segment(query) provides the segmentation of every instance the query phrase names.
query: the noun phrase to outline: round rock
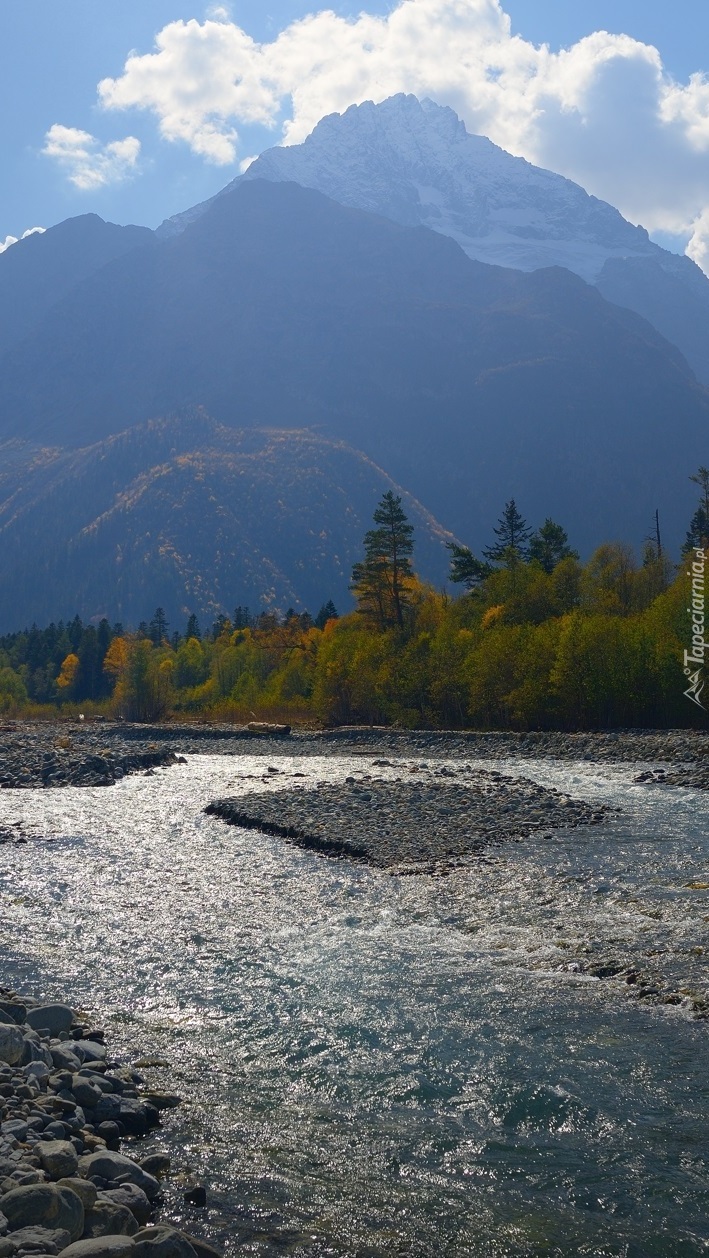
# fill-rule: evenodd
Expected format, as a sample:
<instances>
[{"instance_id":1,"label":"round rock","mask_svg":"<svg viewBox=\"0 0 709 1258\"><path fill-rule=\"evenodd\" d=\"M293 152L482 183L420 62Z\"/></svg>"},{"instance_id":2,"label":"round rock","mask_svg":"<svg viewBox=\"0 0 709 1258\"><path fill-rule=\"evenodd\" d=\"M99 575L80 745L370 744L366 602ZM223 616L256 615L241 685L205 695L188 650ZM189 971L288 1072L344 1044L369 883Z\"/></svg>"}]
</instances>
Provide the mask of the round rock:
<instances>
[{"instance_id":1,"label":"round rock","mask_svg":"<svg viewBox=\"0 0 709 1258\"><path fill-rule=\"evenodd\" d=\"M69 1032L74 1018L74 1013L68 1006L60 1004L39 1005L27 1011L25 1022L33 1029L38 1030L47 1029L52 1037L56 1037L65 1032Z\"/></svg>"},{"instance_id":2,"label":"round rock","mask_svg":"<svg viewBox=\"0 0 709 1258\"><path fill-rule=\"evenodd\" d=\"M69 1233L73 1242L82 1236L84 1224L84 1207L80 1197L70 1189L51 1184L34 1184L19 1187L12 1190L2 1198L2 1211L8 1221L10 1233L32 1225L41 1226L50 1230L63 1229Z\"/></svg>"},{"instance_id":3,"label":"round rock","mask_svg":"<svg viewBox=\"0 0 709 1258\"><path fill-rule=\"evenodd\" d=\"M43 1169L55 1180L76 1175L78 1168L78 1156L75 1148L69 1141L57 1140L38 1142L34 1149L35 1155L39 1157Z\"/></svg>"},{"instance_id":4,"label":"round rock","mask_svg":"<svg viewBox=\"0 0 709 1258\"><path fill-rule=\"evenodd\" d=\"M23 1055L24 1045L24 1037L20 1028L16 1025L0 1024L0 1061L12 1066L18 1063Z\"/></svg>"},{"instance_id":5,"label":"round rock","mask_svg":"<svg viewBox=\"0 0 709 1258\"><path fill-rule=\"evenodd\" d=\"M63 1258L130 1258L135 1255L135 1248L131 1237L114 1235L101 1238L93 1238L85 1239L71 1245L63 1251Z\"/></svg>"}]
</instances>

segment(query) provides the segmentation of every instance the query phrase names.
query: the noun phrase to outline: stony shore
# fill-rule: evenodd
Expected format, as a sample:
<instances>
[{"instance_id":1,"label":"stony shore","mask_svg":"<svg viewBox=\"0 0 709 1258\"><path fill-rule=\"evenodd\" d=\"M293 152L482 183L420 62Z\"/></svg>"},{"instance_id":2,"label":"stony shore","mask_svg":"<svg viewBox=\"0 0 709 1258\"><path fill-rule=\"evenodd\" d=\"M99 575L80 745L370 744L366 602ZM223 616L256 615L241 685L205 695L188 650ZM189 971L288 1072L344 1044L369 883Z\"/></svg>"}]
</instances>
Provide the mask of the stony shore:
<instances>
[{"instance_id":1,"label":"stony shore","mask_svg":"<svg viewBox=\"0 0 709 1258\"><path fill-rule=\"evenodd\" d=\"M48 1258L62 1253L66 1258L219 1258L218 1252L205 1242L157 1220L162 1199L161 1180L170 1173L170 1157L159 1152L140 1159L119 1151L122 1138L141 1138L160 1123L160 1111L180 1103L176 1095L146 1090L139 1072L110 1060L102 1030L93 1030L66 1004L45 1004L0 987L0 1258Z\"/></svg>"},{"instance_id":2,"label":"stony shore","mask_svg":"<svg viewBox=\"0 0 709 1258\"><path fill-rule=\"evenodd\" d=\"M240 756L246 754L313 756L347 755L479 759L553 759L663 766L644 780L709 789L709 732L685 730L655 731L631 730L591 733L541 732L437 732L354 727L322 731L294 731L288 736L271 736L232 726L167 724L150 726L108 721L6 722L0 726L0 787L18 788L110 785L128 774L177 763L183 755L205 753Z\"/></svg>"},{"instance_id":3,"label":"stony shore","mask_svg":"<svg viewBox=\"0 0 709 1258\"><path fill-rule=\"evenodd\" d=\"M610 810L580 801L525 779L469 768L432 768L426 763L410 766L407 781L396 781L376 775L376 764L387 768L389 761L374 762L375 773L347 779L344 784L321 783L315 790L297 786L287 791L254 793L212 802L205 811L237 826L273 834L328 857L345 858L396 872L449 872L461 860L480 853L491 844L524 837L533 831L600 823Z\"/></svg>"}]
</instances>

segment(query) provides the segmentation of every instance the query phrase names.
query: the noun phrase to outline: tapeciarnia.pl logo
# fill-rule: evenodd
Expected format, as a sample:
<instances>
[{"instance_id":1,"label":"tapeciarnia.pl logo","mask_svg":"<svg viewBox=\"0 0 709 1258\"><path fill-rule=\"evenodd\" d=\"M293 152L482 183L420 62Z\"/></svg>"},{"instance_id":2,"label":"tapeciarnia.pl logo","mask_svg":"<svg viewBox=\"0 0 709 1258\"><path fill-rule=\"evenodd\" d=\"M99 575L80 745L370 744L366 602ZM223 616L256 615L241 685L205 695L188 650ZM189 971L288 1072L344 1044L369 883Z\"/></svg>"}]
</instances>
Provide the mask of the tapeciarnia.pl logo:
<instances>
[{"instance_id":1,"label":"tapeciarnia.pl logo","mask_svg":"<svg viewBox=\"0 0 709 1258\"><path fill-rule=\"evenodd\" d=\"M702 709L706 710L700 698L705 684L702 674L708 644L705 640L705 552L702 547L694 550L694 559L687 574L691 579L691 606L686 609L691 618L692 636L692 644L691 651L684 650L684 673L689 682L689 688L684 691L684 695Z\"/></svg>"}]
</instances>

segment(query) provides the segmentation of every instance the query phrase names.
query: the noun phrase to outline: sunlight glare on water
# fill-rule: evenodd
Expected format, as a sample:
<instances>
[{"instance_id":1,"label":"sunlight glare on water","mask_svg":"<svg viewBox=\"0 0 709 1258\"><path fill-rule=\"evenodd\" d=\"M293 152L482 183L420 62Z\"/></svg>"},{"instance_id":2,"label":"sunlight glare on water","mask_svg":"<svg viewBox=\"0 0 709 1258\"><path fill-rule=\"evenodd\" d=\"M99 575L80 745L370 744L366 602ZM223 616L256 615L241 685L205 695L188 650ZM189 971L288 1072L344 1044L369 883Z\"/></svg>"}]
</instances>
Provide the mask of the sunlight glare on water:
<instances>
[{"instance_id":1,"label":"sunlight glare on water","mask_svg":"<svg viewBox=\"0 0 709 1258\"><path fill-rule=\"evenodd\" d=\"M700 792L633 785L634 767L539 761L479 763L624 810L600 826L541 834L496 848L448 878L402 877L324 859L273 838L233 828L201 812L210 799L249 791L306 785L365 772L397 776L360 758L192 756L187 764L101 788L0 792L0 827L23 821L30 842L0 849L1 938L9 980L41 996L68 998L106 1026L113 1046L128 1057L165 1057L171 1067L146 1072L153 1084L181 1091L186 1103L164 1120L177 1168L208 1183L211 1204L204 1224L229 1253L381 1256L666 1255L700 1255L709 1249L708 1023L692 1020L687 1004L657 1009L633 1002L621 982L602 982L576 968L594 955L660 971L679 989L706 991L706 929L709 894L687 884L709 879L709 819ZM282 771L262 781L268 763ZM183 1211L177 1190L169 1205Z\"/></svg>"}]
</instances>

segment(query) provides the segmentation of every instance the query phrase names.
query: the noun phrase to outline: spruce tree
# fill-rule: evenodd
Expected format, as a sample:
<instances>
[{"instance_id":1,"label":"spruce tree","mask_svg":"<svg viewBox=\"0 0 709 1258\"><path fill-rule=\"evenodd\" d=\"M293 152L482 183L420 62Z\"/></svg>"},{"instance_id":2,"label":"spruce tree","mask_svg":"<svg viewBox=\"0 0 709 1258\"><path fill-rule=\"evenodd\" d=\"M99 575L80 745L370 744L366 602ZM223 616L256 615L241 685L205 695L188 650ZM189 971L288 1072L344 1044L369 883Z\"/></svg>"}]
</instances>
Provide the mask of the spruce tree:
<instances>
[{"instance_id":1,"label":"spruce tree","mask_svg":"<svg viewBox=\"0 0 709 1258\"><path fill-rule=\"evenodd\" d=\"M318 629L322 630L329 620L339 619L339 614L332 600L328 600L325 604L322 605L315 618L315 625Z\"/></svg>"},{"instance_id":2,"label":"spruce tree","mask_svg":"<svg viewBox=\"0 0 709 1258\"><path fill-rule=\"evenodd\" d=\"M531 537L531 530L518 510L514 498L507 502L494 532L497 540L491 547L483 550L483 555L493 563L502 563L507 566L512 566L518 562L527 560L529 556L529 541Z\"/></svg>"},{"instance_id":3,"label":"spruce tree","mask_svg":"<svg viewBox=\"0 0 709 1258\"><path fill-rule=\"evenodd\" d=\"M188 620L185 635L186 640L192 639L201 640L201 636L199 622L197 617L195 614L191 614Z\"/></svg>"}]
</instances>

